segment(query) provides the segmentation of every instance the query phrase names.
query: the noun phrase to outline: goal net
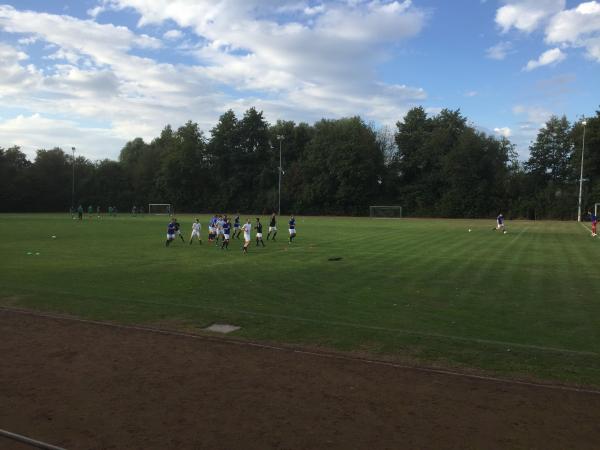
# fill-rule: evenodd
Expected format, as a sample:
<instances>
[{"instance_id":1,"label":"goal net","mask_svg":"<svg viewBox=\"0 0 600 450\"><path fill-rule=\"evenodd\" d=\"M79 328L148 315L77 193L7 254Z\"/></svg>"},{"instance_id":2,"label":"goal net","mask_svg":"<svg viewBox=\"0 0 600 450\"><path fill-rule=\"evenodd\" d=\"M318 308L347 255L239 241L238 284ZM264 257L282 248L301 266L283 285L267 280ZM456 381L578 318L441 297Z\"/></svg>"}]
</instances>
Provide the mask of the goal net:
<instances>
[{"instance_id":1,"label":"goal net","mask_svg":"<svg viewBox=\"0 0 600 450\"><path fill-rule=\"evenodd\" d=\"M594 207L594 214L597 218L598 216L599 209L600 207L600 203L596 203Z\"/></svg>"},{"instance_id":2,"label":"goal net","mask_svg":"<svg viewBox=\"0 0 600 450\"><path fill-rule=\"evenodd\" d=\"M402 218L402 206L370 206L370 218Z\"/></svg>"},{"instance_id":3,"label":"goal net","mask_svg":"<svg viewBox=\"0 0 600 450\"><path fill-rule=\"evenodd\" d=\"M171 204L157 203L152 203L148 205L148 212L149 214L160 215L171 215L172 211L171 206Z\"/></svg>"}]
</instances>

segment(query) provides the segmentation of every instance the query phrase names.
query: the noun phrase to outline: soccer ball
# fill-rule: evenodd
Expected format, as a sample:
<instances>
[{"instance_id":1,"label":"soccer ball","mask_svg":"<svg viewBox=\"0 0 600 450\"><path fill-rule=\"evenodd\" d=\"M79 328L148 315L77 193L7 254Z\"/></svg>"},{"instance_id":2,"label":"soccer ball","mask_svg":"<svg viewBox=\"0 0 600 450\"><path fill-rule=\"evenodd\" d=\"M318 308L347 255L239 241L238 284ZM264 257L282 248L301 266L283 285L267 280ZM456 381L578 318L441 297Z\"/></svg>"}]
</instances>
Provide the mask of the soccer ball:
<instances>
[{"instance_id":1,"label":"soccer ball","mask_svg":"<svg viewBox=\"0 0 600 450\"><path fill-rule=\"evenodd\" d=\"M505 234L507 234L507 231L505 230L502 232Z\"/></svg>"},{"instance_id":2,"label":"soccer ball","mask_svg":"<svg viewBox=\"0 0 600 450\"><path fill-rule=\"evenodd\" d=\"M468 228L468 232L471 232L473 230L469 229Z\"/></svg>"},{"instance_id":3,"label":"soccer ball","mask_svg":"<svg viewBox=\"0 0 600 450\"><path fill-rule=\"evenodd\" d=\"M53 234L52 239L56 239L56 236L54 235Z\"/></svg>"}]
</instances>

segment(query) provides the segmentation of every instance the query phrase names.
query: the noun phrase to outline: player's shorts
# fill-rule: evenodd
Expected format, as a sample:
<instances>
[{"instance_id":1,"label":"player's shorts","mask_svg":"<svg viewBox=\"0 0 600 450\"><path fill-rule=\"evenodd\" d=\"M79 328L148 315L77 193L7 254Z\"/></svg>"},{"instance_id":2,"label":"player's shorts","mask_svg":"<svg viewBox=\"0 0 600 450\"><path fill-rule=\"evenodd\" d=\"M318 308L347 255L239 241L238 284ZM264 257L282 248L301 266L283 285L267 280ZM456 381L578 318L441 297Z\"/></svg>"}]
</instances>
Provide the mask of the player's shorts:
<instances>
[{"instance_id":1,"label":"player's shorts","mask_svg":"<svg viewBox=\"0 0 600 450\"><path fill-rule=\"evenodd\" d=\"M181 235L181 231L180 230L176 230L176 233L178 236Z\"/></svg>"},{"instance_id":2,"label":"player's shorts","mask_svg":"<svg viewBox=\"0 0 600 450\"><path fill-rule=\"evenodd\" d=\"M208 229L209 234L214 234L214 228L209 226Z\"/></svg>"},{"instance_id":3,"label":"player's shorts","mask_svg":"<svg viewBox=\"0 0 600 450\"><path fill-rule=\"evenodd\" d=\"M230 234L223 234L225 240L229 240L230 238Z\"/></svg>"},{"instance_id":4,"label":"player's shorts","mask_svg":"<svg viewBox=\"0 0 600 450\"><path fill-rule=\"evenodd\" d=\"M250 242L251 240L251 235L248 233L244 233L244 239L246 242Z\"/></svg>"},{"instance_id":5,"label":"player's shorts","mask_svg":"<svg viewBox=\"0 0 600 450\"><path fill-rule=\"evenodd\" d=\"M275 226L273 227L269 226L269 232L276 231L277 231L277 227Z\"/></svg>"},{"instance_id":6,"label":"player's shorts","mask_svg":"<svg viewBox=\"0 0 600 450\"><path fill-rule=\"evenodd\" d=\"M497 229L504 228L504 224L503 223L501 224L497 224Z\"/></svg>"},{"instance_id":7,"label":"player's shorts","mask_svg":"<svg viewBox=\"0 0 600 450\"><path fill-rule=\"evenodd\" d=\"M168 240L172 240L175 239L175 234L167 234L167 238Z\"/></svg>"},{"instance_id":8,"label":"player's shorts","mask_svg":"<svg viewBox=\"0 0 600 450\"><path fill-rule=\"evenodd\" d=\"M261 233L256 233L256 238L261 239L262 239L263 234Z\"/></svg>"},{"instance_id":9,"label":"player's shorts","mask_svg":"<svg viewBox=\"0 0 600 450\"><path fill-rule=\"evenodd\" d=\"M290 235L294 235L296 234L296 230L294 229L289 229L289 233Z\"/></svg>"},{"instance_id":10,"label":"player's shorts","mask_svg":"<svg viewBox=\"0 0 600 450\"><path fill-rule=\"evenodd\" d=\"M200 237L200 231L198 230L192 230L191 236L192 238L195 237Z\"/></svg>"},{"instance_id":11,"label":"player's shorts","mask_svg":"<svg viewBox=\"0 0 600 450\"><path fill-rule=\"evenodd\" d=\"M218 229L217 232L218 235L223 235L224 233L222 229Z\"/></svg>"},{"instance_id":12,"label":"player's shorts","mask_svg":"<svg viewBox=\"0 0 600 450\"><path fill-rule=\"evenodd\" d=\"M234 229L239 229L240 227L240 225L238 224L234 224Z\"/></svg>"}]
</instances>

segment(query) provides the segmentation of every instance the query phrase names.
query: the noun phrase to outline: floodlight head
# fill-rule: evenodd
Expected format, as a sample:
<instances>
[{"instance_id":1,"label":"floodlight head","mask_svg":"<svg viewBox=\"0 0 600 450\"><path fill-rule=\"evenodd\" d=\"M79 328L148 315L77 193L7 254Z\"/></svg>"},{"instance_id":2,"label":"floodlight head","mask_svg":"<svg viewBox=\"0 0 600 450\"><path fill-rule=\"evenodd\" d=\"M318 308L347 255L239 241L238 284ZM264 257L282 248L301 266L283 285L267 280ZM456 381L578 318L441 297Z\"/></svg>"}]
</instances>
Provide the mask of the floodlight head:
<instances>
[{"instance_id":1,"label":"floodlight head","mask_svg":"<svg viewBox=\"0 0 600 450\"><path fill-rule=\"evenodd\" d=\"M587 121L585 119L583 122L582 120L582 125L585 126L587 125Z\"/></svg>"}]
</instances>

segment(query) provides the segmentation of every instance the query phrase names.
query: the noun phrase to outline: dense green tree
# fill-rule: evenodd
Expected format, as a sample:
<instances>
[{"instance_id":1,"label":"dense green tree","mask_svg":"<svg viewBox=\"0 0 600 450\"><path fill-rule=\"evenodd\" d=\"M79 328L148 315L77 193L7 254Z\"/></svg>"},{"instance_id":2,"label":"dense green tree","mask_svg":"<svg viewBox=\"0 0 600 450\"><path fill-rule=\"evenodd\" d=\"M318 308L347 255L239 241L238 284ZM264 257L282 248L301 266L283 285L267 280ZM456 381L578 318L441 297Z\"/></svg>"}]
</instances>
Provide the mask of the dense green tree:
<instances>
[{"instance_id":1,"label":"dense green tree","mask_svg":"<svg viewBox=\"0 0 600 450\"><path fill-rule=\"evenodd\" d=\"M22 152L19 147L13 147L6 149L0 148L0 211L19 211L26 207L31 203L28 173L31 163L27 160L26 155Z\"/></svg>"}]
</instances>

